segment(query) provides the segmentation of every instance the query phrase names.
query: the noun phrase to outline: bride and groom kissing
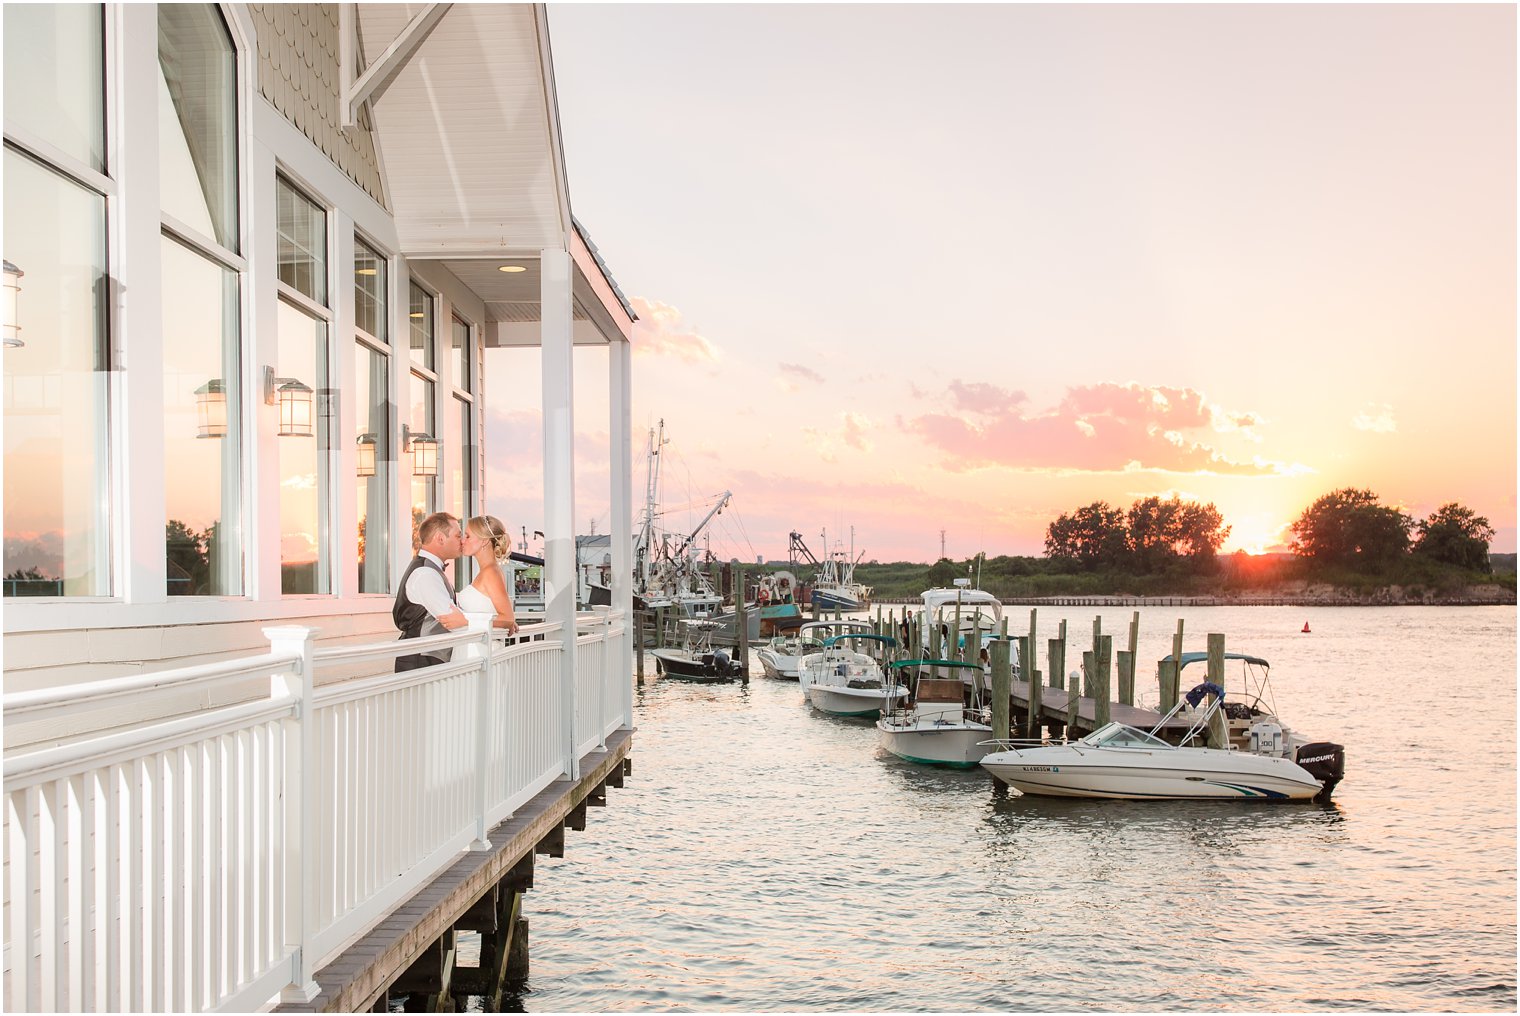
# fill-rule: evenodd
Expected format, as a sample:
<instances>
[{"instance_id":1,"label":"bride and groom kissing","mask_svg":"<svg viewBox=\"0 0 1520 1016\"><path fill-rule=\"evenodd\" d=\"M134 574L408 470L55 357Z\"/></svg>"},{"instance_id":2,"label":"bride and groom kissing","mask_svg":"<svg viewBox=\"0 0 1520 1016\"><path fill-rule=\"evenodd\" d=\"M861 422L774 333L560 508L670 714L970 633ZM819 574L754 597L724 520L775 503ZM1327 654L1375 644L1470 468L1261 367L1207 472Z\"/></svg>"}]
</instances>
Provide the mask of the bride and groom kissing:
<instances>
[{"instance_id":1,"label":"bride and groom kissing","mask_svg":"<svg viewBox=\"0 0 1520 1016\"><path fill-rule=\"evenodd\" d=\"M511 544L505 526L494 516L480 515L463 522L447 512L435 512L424 519L418 531L419 550L403 574L391 614L403 640L457 630L469 624L466 614L492 614L491 626L515 634L518 627L501 563L508 559ZM477 576L456 596L444 569L445 562L467 556L476 559ZM447 662L447 656L416 654L396 658L395 672L403 672Z\"/></svg>"}]
</instances>

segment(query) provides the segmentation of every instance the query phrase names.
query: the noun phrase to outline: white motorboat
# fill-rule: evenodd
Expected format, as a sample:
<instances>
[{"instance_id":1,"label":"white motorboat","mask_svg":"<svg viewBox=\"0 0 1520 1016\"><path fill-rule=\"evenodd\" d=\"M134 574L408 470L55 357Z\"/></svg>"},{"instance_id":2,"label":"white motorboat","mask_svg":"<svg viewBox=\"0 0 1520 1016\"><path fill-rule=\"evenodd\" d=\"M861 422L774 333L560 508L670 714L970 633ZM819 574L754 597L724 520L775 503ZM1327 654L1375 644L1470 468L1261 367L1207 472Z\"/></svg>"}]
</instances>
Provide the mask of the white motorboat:
<instances>
[{"instance_id":1,"label":"white motorboat","mask_svg":"<svg viewBox=\"0 0 1520 1016\"><path fill-rule=\"evenodd\" d=\"M970 586L970 579L955 579L955 588L935 588L924 591L919 612L920 651L948 657L962 655L974 660L985 645L999 636L1003 617L1002 604L993 594Z\"/></svg>"},{"instance_id":2,"label":"white motorboat","mask_svg":"<svg viewBox=\"0 0 1520 1016\"><path fill-rule=\"evenodd\" d=\"M807 621L795 632L773 638L755 652L766 676L784 680L799 681L799 665L803 656L821 651L825 639L833 635L855 632L870 633L873 625L864 620Z\"/></svg>"},{"instance_id":3,"label":"white motorboat","mask_svg":"<svg viewBox=\"0 0 1520 1016\"><path fill-rule=\"evenodd\" d=\"M1264 706L1266 660L1230 653L1226 657L1261 666L1264 683L1245 695L1250 701L1225 704L1224 690L1212 682L1197 686L1148 732L1114 721L1078 740L1057 744L1010 741L995 743L1002 749L987 755L980 763L1006 784L1023 793L1044 796L1134 799L1288 800L1328 799L1344 774L1344 747L1328 742L1307 742L1287 730ZM1172 717L1188 709L1194 719L1176 746L1158 735ZM1207 658L1205 653L1183 654L1183 666ZM1215 747L1198 745L1213 727ZM1204 709L1196 708L1205 696L1210 700Z\"/></svg>"},{"instance_id":4,"label":"white motorboat","mask_svg":"<svg viewBox=\"0 0 1520 1016\"><path fill-rule=\"evenodd\" d=\"M967 701L968 686L962 681L960 672L969 669L979 675L980 665L958 661L921 659L894 662L889 669L895 673L912 672L913 701L911 706L884 711L876 723L879 743L892 754L910 762L959 768L972 768L992 749L990 724L991 710L984 705L980 680L969 686L970 706Z\"/></svg>"},{"instance_id":5,"label":"white motorboat","mask_svg":"<svg viewBox=\"0 0 1520 1016\"><path fill-rule=\"evenodd\" d=\"M839 716L875 717L884 709L890 709L907 697L908 691L906 687L891 680L882 660L855 647L875 646L885 654L896 648L897 642L892 637L873 634L851 633L825 639L822 651L804 656L799 666L799 680L811 705L820 711Z\"/></svg>"}]
</instances>

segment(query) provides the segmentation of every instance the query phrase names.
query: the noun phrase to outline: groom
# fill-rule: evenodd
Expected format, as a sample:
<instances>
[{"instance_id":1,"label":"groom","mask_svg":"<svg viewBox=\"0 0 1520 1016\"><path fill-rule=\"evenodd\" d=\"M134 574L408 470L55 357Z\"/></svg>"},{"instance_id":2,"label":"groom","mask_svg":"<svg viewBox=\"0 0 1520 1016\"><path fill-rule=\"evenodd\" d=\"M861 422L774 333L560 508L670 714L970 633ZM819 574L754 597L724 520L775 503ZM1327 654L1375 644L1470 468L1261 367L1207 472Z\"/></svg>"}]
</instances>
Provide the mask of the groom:
<instances>
[{"instance_id":1,"label":"groom","mask_svg":"<svg viewBox=\"0 0 1520 1016\"><path fill-rule=\"evenodd\" d=\"M393 621L401 633L400 639L418 638L429 619L436 620L443 629L451 631L467 626L467 617L458 609L454 592L444 573L444 562L458 558L462 551L462 530L460 520L446 512L437 512L424 519L418 531L420 549L403 574L393 609ZM409 671L446 662L444 657L420 654L396 658L395 672Z\"/></svg>"}]
</instances>

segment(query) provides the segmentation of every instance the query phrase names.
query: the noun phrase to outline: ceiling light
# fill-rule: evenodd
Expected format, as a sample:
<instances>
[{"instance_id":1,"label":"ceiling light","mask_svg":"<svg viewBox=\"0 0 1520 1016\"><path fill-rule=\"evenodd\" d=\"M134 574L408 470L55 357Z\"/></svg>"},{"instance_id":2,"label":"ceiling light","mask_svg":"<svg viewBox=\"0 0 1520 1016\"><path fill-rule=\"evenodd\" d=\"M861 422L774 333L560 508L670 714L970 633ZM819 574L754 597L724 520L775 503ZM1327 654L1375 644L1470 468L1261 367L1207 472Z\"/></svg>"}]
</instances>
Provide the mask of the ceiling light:
<instances>
[{"instance_id":1,"label":"ceiling light","mask_svg":"<svg viewBox=\"0 0 1520 1016\"><path fill-rule=\"evenodd\" d=\"M527 271L527 267L520 265L503 265L498 267L498 271L506 273L519 273Z\"/></svg>"}]
</instances>

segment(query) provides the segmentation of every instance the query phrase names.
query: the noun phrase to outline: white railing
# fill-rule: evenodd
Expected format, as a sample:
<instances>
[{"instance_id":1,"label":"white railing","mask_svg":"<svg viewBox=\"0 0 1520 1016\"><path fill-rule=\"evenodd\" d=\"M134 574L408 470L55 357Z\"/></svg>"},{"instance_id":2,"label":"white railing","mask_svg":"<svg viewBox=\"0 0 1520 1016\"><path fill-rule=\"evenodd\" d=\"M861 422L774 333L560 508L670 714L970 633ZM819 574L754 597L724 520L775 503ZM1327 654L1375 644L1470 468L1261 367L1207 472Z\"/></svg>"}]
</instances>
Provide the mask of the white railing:
<instances>
[{"instance_id":1,"label":"white railing","mask_svg":"<svg viewBox=\"0 0 1520 1016\"><path fill-rule=\"evenodd\" d=\"M310 998L317 966L415 892L461 850L486 848L485 834L549 784L575 770L579 758L629 722L623 615L604 609L577 617L573 744L564 744L564 636L557 625L530 625L507 645L483 628L415 641L314 650L312 628L268 628L272 653L154 675L5 696L5 728L97 713L129 698L135 710L161 703L162 717L5 758L5 988L9 1011L234 1011L258 1008L276 996ZM321 674L373 663L376 670L420 649L453 651L451 662L422 670L320 684ZM228 703L185 713L185 700Z\"/></svg>"}]
</instances>

